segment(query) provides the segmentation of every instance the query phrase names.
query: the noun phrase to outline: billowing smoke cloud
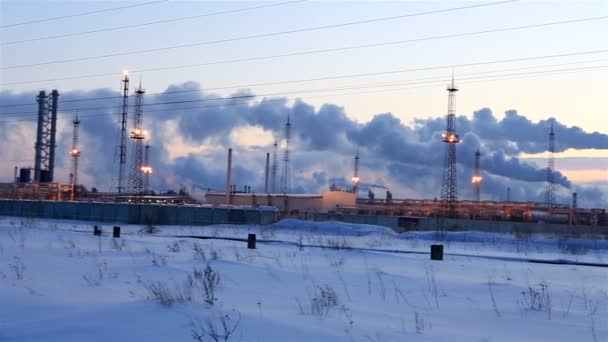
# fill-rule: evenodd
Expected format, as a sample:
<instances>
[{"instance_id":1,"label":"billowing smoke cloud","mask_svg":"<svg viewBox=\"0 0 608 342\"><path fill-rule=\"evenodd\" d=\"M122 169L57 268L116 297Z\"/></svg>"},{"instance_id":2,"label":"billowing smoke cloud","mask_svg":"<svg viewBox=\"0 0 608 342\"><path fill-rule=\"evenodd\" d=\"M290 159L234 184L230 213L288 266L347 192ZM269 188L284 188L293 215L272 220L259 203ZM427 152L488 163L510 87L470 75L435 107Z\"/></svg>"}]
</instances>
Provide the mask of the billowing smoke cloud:
<instances>
[{"instance_id":1,"label":"billowing smoke cloud","mask_svg":"<svg viewBox=\"0 0 608 342\"><path fill-rule=\"evenodd\" d=\"M204 91L195 81L169 87L161 94L145 96L144 125L151 133L151 162L155 169L152 184L158 190L177 189L181 183L201 189L223 189L225 181L226 148L233 147L235 159L234 179L237 184L252 185L255 191L262 191L265 153L271 151L274 138L281 139L286 118L290 115L292 126L292 190L302 192L324 192L331 183L348 188L355 150L360 150L362 181L379 192L386 186L397 197L433 198L438 196L445 149L440 137L445 127L445 118L416 119L408 125L391 113L376 114L369 122L359 123L350 118L341 107L329 104L316 108L298 99L292 104L285 98L267 98L256 102L250 90L237 91L229 99ZM508 187L514 200L542 200L546 170L519 158L519 153L537 153L547 150L549 125L555 126L557 152L570 148L589 149L608 149L608 135L596 132L588 133L577 127L567 127L554 118L535 123L514 111L508 111L503 119L498 120L488 108L474 112L472 119L458 115L455 125L464 142L457 147L459 161L458 178L461 198L472 198L470 178L474 161L473 154L477 148L481 149L484 199L504 199ZM102 109L81 111L81 181L105 191L115 188L117 173L117 147L119 136L120 98L81 102L60 102L60 110L83 107L109 107ZM0 152L1 164L1 177L7 181L19 154L33 159L35 122L18 121L4 113L31 110L33 120L36 107L0 108L0 135L5 143ZM71 144L71 118L75 112L60 112L61 120L57 150L58 180L67 179L70 164L67 154ZM91 91L62 93L60 99L70 100L103 97L118 97L119 93L106 89ZM0 92L0 103L5 104L34 102L35 93ZM257 127L266 135L257 144L244 142L238 136L242 130ZM567 200L572 183L559 172L555 176L562 202ZM583 190L585 195L594 197L591 203L602 206L601 191ZM283 168L279 165L276 183L278 187ZM281 149L277 159L283 158Z\"/></svg>"}]
</instances>

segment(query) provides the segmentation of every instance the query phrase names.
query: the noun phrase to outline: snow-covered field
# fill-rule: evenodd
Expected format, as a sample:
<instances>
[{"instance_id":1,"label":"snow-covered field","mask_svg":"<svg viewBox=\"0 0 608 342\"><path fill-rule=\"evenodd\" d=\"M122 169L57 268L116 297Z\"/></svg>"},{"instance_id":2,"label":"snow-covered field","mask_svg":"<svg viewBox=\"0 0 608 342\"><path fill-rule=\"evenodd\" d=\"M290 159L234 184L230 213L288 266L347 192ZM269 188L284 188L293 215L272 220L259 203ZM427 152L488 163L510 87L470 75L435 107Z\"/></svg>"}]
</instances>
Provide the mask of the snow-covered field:
<instances>
[{"instance_id":1,"label":"snow-covered field","mask_svg":"<svg viewBox=\"0 0 608 342\"><path fill-rule=\"evenodd\" d=\"M111 238L111 226L102 225L104 236L92 235L92 223L14 218L0 218L0 341L419 341L608 341L608 268L530 263L526 259L563 260L608 264L608 241L570 241L541 237L520 237L483 233L394 233L387 228L337 223L322 223L285 220L271 226L148 227L122 225L122 238ZM251 251L243 241L175 237L190 235L246 239L248 233L257 233L257 249ZM440 237L446 253L443 261L429 261L428 249Z\"/></svg>"}]
</instances>

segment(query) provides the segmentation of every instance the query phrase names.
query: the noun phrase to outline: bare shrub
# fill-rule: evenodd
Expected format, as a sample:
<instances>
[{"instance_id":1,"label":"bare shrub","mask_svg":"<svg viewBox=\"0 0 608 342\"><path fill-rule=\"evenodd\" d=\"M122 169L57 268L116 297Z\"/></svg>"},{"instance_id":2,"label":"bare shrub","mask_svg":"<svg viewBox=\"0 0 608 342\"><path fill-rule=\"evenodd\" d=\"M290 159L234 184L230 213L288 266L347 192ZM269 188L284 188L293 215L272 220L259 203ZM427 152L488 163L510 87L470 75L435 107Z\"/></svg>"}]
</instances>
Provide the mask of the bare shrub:
<instances>
[{"instance_id":1,"label":"bare shrub","mask_svg":"<svg viewBox=\"0 0 608 342\"><path fill-rule=\"evenodd\" d=\"M162 306L169 307L171 306L176 302L171 292L166 284L161 282L153 282L145 285L149 293L151 299L157 300Z\"/></svg>"},{"instance_id":2,"label":"bare shrub","mask_svg":"<svg viewBox=\"0 0 608 342\"><path fill-rule=\"evenodd\" d=\"M342 257L335 259L329 259L329 265L333 267L339 267L343 265L344 265L345 261L346 260Z\"/></svg>"},{"instance_id":3,"label":"bare shrub","mask_svg":"<svg viewBox=\"0 0 608 342\"><path fill-rule=\"evenodd\" d=\"M337 238L333 239L332 238L328 238L325 242L325 246L334 249L341 250L348 249L352 249L352 245L343 237L341 239Z\"/></svg>"},{"instance_id":4,"label":"bare shrub","mask_svg":"<svg viewBox=\"0 0 608 342\"><path fill-rule=\"evenodd\" d=\"M548 315L548 319L551 319L551 314L552 304L549 292L549 287L547 283L543 281L537 284L536 283L536 287L529 286L527 291L521 291L521 304L523 308L532 311L545 311Z\"/></svg>"},{"instance_id":5,"label":"bare shrub","mask_svg":"<svg viewBox=\"0 0 608 342\"><path fill-rule=\"evenodd\" d=\"M15 278L18 280L22 280L24 277L24 273L26 268L24 264L19 257L15 256L12 258L12 262L9 265L9 267L13 272L15 274Z\"/></svg>"},{"instance_id":6,"label":"bare shrub","mask_svg":"<svg viewBox=\"0 0 608 342\"><path fill-rule=\"evenodd\" d=\"M425 270L427 286L427 291L430 293L434 300L436 308L439 309L439 299L438 301L439 291L438 286L436 278L435 270L432 265L425 264Z\"/></svg>"},{"instance_id":7,"label":"bare shrub","mask_svg":"<svg viewBox=\"0 0 608 342\"><path fill-rule=\"evenodd\" d=\"M155 266L165 266L167 265L167 261L166 257L163 256L156 253L150 249L146 247L145 251L148 255L150 258L150 262Z\"/></svg>"},{"instance_id":8,"label":"bare shrub","mask_svg":"<svg viewBox=\"0 0 608 342\"><path fill-rule=\"evenodd\" d=\"M423 334L425 329L425 325L424 318L418 312L414 312L414 318L415 328L416 334Z\"/></svg>"},{"instance_id":9,"label":"bare shrub","mask_svg":"<svg viewBox=\"0 0 608 342\"><path fill-rule=\"evenodd\" d=\"M119 239L113 238L112 240L111 238L112 244L112 248L117 251L121 251L126 247L126 243L124 239Z\"/></svg>"},{"instance_id":10,"label":"bare shrub","mask_svg":"<svg viewBox=\"0 0 608 342\"><path fill-rule=\"evenodd\" d=\"M203 248L199 243L193 243L193 247L192 247L194 252L193 257L194 260L200 260L205 262L207 261L207 257Z\"/></svg>"},{"instance_id":11,"label":"bare shrub","mask_svg":"<svg viewBox=\"0 0 608 342\"><path fill-rule=\"evenodd\" d=\"M193 273L193 277L194 281L202 287L202 294L205 302L212 305L217 301L216 293L220 285L221 278L218 272L216 272L210 265L206 265L208 266L202 271L194 267Z\"/></svg>"},{"instance_id":12,"label":"bare shrub","mask_svg":"<svg viewBox=\"0 0 608 342\"><path fill-rule=\"evenodd\" d=\"M13 233L13 231L9 230L8 234L10 238L17 246L18 247L23 250L25 247L26 238L25 233L23 226L18 229L18 230L17 234Z\"/></svg>"},{"instance_id":13,"label":"bare shrub","mask_svg":"<svg viewBox=\"0 0 608 342\"><path fill-rule=\"evenodd\" d=\"M498 308L494 294L493 287L494 283L492 279L490 278L489 278L487 283L491 300L493 309L497 317L501 317L501 314Z\"/></svg>"},{"instance_id":14,"label":"bare shrub","mask_svg":"<svg viewBox=\"0 0 608 342\"><path fill-rule=\"evenodd\" d=\"M212 260L216 260L220 259L221 255L220 254L217 250L213 249L210 252L210 257Z\"/></svg>"},{"instance_id":15,"label":"bare shrub","mask_svg":"<svg viewBox=\"0 0 608 342\"><path fill-rule=\"evenodd\" d=\"M330 309L338 305L338 300L337 295L333 288L326 284L327 285L321 286L317 286L315 296L311 300L311 314L320 317L324 317L328 314Z\"/></svg>"},{"instance_id":16,"label":"bare shrub","mask_svg":"<svg viewBox=\"0 0 608 342\"><path fill-rule=\"evenodd\" d=\"M144 284L144 287L148 290L149 296L148 298L158 301L162 306L169 307L176 303L183 303L192 301L193 278L189 275L181 285L177 285L172 288L160 281Z\"/></svg>"},{"instance_id":17,"label":"bare shrub","mask_svg":"<svg viewBox=\"0 0 608 342\"><path fill-rule=\"evenodd\" d=\"M219 342L228 342L235 333L240 325L241 317L240 312L233 310L229 313L223 313L214 318L207 318L204 322L196 321L192 321L191 335L194 340L200 342L210 341Z\"/></svg>"},{"instance_id":18,"label":"bare shrub","mask_svg":"<svg viewBox=\"0 0 608 342\"><path fill-rule=\"evenodd\" d=\"M375 267L373 270L378 280L379 290L380 288L380 295L381 297L385 302L386 298L386 290L384 281L383 277L386 273L379 268Z\"/></svg>"},{"instance_id":19,"label":"bare shrub","mask_svg":"<svg viewBox=\"0 0 608 342\"><path fill-rule=\"evenodd\" d=\"M160 229L149 223L144 227L139 230L140 233L151 234L159 233Z\"/></svg>"},{"instance_id":20,"label":"bare shrub","mask_svg":"<svg viewBox=\"0 0 608 342\"><path fill-rule=\"evenodd\" d=\"M87 284L87 285L92 286L101 286L101 285L103 281L107 276L108 272L108 266L106 261L102 261L104 262L100 262L96 263L96 268L95 272L91 275L87 276L88 275L83 275L83 278Z\"/></svg>"},{"instance_id":21,"label":"bare shrub","mask_svg":"<svg viewBox=\"0 0 608 342\"><path fill-rule=\"evenodd\" d=\"M181 247L178 241L174 241L173 243L167 246L169 252L176 253L182 252L181 251Z\"/></svg>"}]
</instances>

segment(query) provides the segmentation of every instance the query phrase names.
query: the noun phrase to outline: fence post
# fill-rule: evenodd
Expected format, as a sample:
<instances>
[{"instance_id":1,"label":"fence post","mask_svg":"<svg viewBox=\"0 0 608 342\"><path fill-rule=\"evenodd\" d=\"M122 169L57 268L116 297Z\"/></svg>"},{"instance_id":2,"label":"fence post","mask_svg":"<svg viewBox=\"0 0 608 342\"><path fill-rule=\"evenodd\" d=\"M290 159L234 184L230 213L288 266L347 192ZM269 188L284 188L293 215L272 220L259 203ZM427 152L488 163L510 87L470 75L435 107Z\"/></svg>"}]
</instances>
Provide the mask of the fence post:
<instances>
[{"instance_id":1,"label":"fence post","mask_svg":"<svg viewBox=\"0 0 608 342\"><path fill-rule=\"evenodd\" d=\"M443 260L443 245L431 245L431 260Z\"/></svg>"},{"instance_id":2,"label":"fence post","mask_svg":"<svg viewBox=\"0 0 608 342\"><path fill-rule=\"evenodd\" d=\"M93 235L94 234L96 236L101 236L101 232L102 233L100 228L96 225L94 225Z\"/></svg>"},{"instance_id":3,"label":"fence post","mask_svg":"<svg viewBox=\"0 0 608 342\"><path fill-rule=\"evenodd\" d=\"M114 226L113 229L113 237L116 238L120 238L120 227L118 226Z\"/></svg>"},{"instance_id":4,"label":"fence post","mask_svg":"<svg viewBox=\"0 0 608 342\"><path fill-rule=\"evenodd\" d=\"M249 249L256 249L256 234L248 234L247 247Z\"/></svg>"}]
</instances>

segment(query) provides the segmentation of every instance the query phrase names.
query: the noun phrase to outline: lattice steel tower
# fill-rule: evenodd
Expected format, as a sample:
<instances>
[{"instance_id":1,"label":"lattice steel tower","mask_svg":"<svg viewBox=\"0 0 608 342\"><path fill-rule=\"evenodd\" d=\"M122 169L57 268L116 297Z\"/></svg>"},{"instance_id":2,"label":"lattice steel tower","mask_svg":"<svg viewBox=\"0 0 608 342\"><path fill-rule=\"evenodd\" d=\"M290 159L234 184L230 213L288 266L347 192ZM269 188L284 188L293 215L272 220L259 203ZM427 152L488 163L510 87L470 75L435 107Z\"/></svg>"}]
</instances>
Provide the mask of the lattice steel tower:
<instances>
[{"instance_id":1,"label":"lattice steel tower","mask_svg":"<svg viewBox=\"0 0 608 342\"><path fill-rule=\"evenodd\" d=\"M448 95L448 105L447 124L446 131L443 135L443 140L446 144L445 158L442 181L441 194L441 199L447 211L446 214L451 217L456 216L457 191L456 146L460 141L459 137L455 130L455 94L458 90L454 83L454 78L452 75L452 81L447 87Z\"/></svg>"},{"instance_id":2,"label":"lattice steel tower","mask_svg":"<svg viewBox=\"0 0 608 342\"><path fill-rule=\"evenodd\" d=\"M289 158L290 150L289 152L291 131L290 117L289 112L287 116L287 121L285 127L285 142L283 160L283 167L281 181L281 192L284 194L288 194L290 191L290 171Z\"/></svg>"},{"instance_id":3,"label":"lattice steel tower","mask_svg":"<svg viewBox=\"0 0 608 342\"><path fill-rule=\"evenodd\" d=\"M132 140L132 144L133 150L132 150L130 170L128 180L128 192L136 194L142 194L144 190L144 174L142 168L144 164L143 160L144 146L143 142L145 138L145 134L142 127L143 107L143 100L145 92L140 83L138 88L135 92L136 101L133 121L133 128L131 131L129 136Z\"/></svg>"},{"instance_id":4,"label":"lattice steel tower","mask_svg":"<svg viewBox=\"0 0 608 342\"><path fill-rule=\"evenodd\" d=\"M475 172L473 177L472 178L472 182L474 186L475 194L475 199L478 203L480 200L480 193L482 178L480 172L480 158L481 154L480 153L479 148L478 148L474 155L475 155Z\"/></svg>"},{"instance_id":5,"label":"lattice steel tower","mask_svg":"<svg viewBox=\"0 0 608 342\"><path fill-rule=\"evenodd\" d=\"M123 81L122 79L123 86L122 93L123 91L122 102L121 127L120 143L119 148L119 161L118 184L117 189L118 193L122 193L124 190L124 184L123 184L127 158L126 159L127 141L127 123L129 82L129 76L127 71L125 71Z\"/></svg>"},{"instance_id":6,"label":"lattice steel tower","mask_svg":"<svg viewBox=\"0 0 608 342\"><path fill-rule=\"evenodd\" d=\"M38 109L37 131L35 147L35 155L34 178L34 182L53 182L54 174L54 164L56 140L56 126L59 94L57 90L52 90L51 94L47 95L44 91L40 91L37 97Z\"/></svg>"},{"instance_id":7,"label":"lattice steel tower","mask_svg":"<svg viewBox=\"0 0 608 342\"><path fill-rule=\"evenodd\" d=\"M547 171L546 179L547 185L545 196L545 202L548 207L555 207L555 200L554 185L555 181L554 176L555 160L554 162L555 144L555 136L552 122L549 135L549 153Z\"/></svg>"}]
</instances>

